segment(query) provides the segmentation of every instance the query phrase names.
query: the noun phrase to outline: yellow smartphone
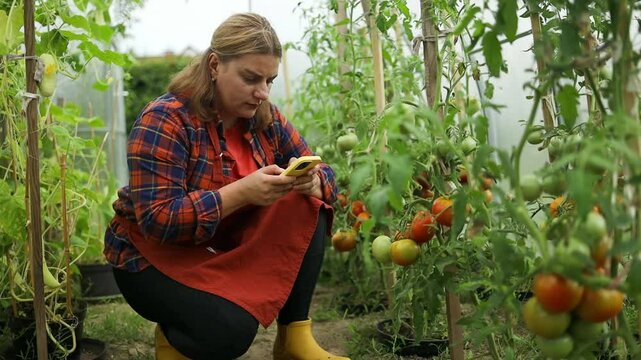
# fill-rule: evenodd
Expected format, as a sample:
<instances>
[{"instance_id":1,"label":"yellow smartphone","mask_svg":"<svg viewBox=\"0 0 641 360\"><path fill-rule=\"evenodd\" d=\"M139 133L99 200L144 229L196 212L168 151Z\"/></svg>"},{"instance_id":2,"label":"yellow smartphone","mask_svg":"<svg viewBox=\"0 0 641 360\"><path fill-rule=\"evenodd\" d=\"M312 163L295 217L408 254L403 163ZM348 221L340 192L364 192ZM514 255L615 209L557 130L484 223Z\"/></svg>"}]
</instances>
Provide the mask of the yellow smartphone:
<instances>
[{"instance_id":1,"label":"yellow smartphone","mask_svg":"<svg viewBox=\"0 0 641 360\"><path fill-rule=\"evenodd\" d=\"M313 168L322 161L320 156L301 156L291 163L280 175L285 176L299 176L305 174Z\"/></svg>"}]
</instances>

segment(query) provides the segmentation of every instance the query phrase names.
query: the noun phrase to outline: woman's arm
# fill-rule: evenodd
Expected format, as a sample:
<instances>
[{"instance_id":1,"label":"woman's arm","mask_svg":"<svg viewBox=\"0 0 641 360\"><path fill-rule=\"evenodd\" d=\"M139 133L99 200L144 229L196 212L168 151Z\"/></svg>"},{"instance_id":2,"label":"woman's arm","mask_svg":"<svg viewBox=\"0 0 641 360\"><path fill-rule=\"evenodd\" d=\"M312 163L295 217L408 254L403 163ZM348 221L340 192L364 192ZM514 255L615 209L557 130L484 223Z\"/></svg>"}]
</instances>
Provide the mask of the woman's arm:
<instances>
[{"instance_id":1,"label":"woman's arm","mask_svg":"<svg viewBox=\"0 0 641 360\"><path fill-rule=\"evenodd\" d=\"M130 196L133 203L137 221L144 235L160 243L182 244L186 245L201 243L212 238L222 217L222 196L217 190L205 190L187 191L187 168L189 161L190 140L184 124L177 113L171 109L156 108L143 112L133 127L128 144L128 163L130 171Z\"/></svg>"}]
</instances>

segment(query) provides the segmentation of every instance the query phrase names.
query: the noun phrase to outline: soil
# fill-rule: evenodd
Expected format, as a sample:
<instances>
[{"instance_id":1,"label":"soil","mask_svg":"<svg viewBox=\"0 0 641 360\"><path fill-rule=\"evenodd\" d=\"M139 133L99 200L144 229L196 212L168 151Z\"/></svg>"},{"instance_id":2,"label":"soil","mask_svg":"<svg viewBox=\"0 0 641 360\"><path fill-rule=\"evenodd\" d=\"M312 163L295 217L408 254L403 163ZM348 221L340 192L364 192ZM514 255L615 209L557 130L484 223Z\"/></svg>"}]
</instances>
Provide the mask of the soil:
<instances>
[{"instance_id":1,"label":"soil","mask_svg":"<svg viewBox=\"0 0 641 360\"><path fill-rule=\"evenodd\" d=\"M354 320L340 319L329 319L331 320L313 321L313 332L317 341L322 347L331 352L337 354L348 354L347 347L351 333L349 329L349 324ZM153 337L136 343L116 344L108 342L106 354L102 359L111 360L134 359L154 359ZM239 360L266 360L272 358L272 350L277 328L275 321L272 325L267 328L259 327L258 333L253 343L248 352L239 358ZM318 287L315 294L311 310L312 316L317 309L327 302L328 298L332 296L331 292L321 287ZM153 334L154 323L149 323L149 334Z\"/></svg>"}]
</instances>

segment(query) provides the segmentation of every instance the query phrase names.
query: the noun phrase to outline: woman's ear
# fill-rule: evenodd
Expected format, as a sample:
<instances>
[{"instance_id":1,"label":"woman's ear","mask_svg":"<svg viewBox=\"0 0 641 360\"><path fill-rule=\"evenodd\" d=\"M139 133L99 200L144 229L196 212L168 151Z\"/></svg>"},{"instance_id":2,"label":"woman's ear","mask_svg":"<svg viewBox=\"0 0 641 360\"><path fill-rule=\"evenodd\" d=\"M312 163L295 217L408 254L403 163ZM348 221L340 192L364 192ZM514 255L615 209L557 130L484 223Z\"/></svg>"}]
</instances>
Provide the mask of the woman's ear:
<instances>
[{"instance_id":1,"label":"woman's ear","mask_svg":"<svg viewBox=\"0 0 641 360\"><path fill-rule=\"evenodd\" d=\"M210 74L212 78L212 79L216 79L217 76L219 71L220 63L218 55L214 53L210 53L208 57L208 62Z\"/></svg>"}]
</instances>

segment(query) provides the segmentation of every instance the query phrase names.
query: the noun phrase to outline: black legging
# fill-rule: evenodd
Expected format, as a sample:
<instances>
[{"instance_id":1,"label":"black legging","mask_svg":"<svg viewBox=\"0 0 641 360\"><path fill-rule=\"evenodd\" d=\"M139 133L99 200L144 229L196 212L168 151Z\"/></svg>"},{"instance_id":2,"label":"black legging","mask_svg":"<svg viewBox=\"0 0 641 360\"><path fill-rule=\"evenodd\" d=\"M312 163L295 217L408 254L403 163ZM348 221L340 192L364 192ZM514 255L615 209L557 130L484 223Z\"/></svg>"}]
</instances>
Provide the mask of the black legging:
<instances>
[{"instance_id":1,"label":"black legging","mask_svg":"<svg viewBox=\"0 0 641 360\"><path fill-rule=\"evenodd\" d=\"M248 349L257 333L258 321L249 313L239 306L221 297L185 286L169 278L151 265L141 272L130 272L114 269L115 279L126 301L141 316L153 322L159 323L170 344L187 357L198 360L219 360L234 359L244 354ZM278 323L283 324L307 319L313 293L320 270L324 253L326 226L326 215L322 209L319 214L318 224L308 249L301 264L301 268L288 299L278 315Z\"/></svg>"}]
</instances>

